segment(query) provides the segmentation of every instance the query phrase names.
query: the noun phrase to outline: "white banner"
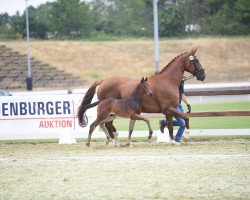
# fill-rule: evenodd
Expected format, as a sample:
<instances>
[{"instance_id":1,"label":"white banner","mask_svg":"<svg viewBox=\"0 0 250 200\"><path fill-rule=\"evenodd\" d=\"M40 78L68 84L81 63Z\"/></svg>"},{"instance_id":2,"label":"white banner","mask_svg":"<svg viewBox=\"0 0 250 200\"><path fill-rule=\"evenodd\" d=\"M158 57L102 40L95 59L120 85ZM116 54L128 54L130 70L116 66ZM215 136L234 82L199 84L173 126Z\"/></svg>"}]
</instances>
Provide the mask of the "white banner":
<instances>
[{"instance_id":1,"label":"white banner","mask_svg":"<svg viewBox=\"0 0 250 200\"><path fill-rule=\"evenodd\" d=\"M87 126L83 128L79 126L77 116L77 111L84 95L82 94L68 94L64 95L49 95L17 96L10 96L0 97L0 140L9 139L33 139L54 138L58 138L62 132L73 132L76 138L87 137L90 125L96 118L96 107L87 110L88 124ZM95 132L99 132L96 128Z\"/></svg>"}]
</instances>

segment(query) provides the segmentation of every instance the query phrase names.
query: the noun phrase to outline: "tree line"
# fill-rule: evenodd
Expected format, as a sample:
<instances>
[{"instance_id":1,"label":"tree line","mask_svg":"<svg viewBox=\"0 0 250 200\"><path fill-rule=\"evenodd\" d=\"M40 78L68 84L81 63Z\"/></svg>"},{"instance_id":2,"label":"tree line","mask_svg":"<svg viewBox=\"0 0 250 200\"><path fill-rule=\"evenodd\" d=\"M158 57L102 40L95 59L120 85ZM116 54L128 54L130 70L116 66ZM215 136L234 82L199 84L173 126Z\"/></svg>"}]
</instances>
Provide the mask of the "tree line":
<instances>
[{"instance_id":1,"label":"tree line","mask_svg":"<svg viewBox=\"0 0 250 200\"><path fill-rule=\"evenodd\" d=\"M53 38L57 39L84 38L109 39L113 37L153 37L153 0L90 0L86 1L76 0L57 0L54 2L48 2L36 8L28 6L30 38L45 39ZM158 11L159 37L179 37L193 35L220 35L224 36L245 35L249 35L250 31L250 0L158 0ZM26 12L21 15L18 11L14 16L10 16L6 13L0 14L0 39L16 39L26 37Z\"/></svg>"}]
</instances>

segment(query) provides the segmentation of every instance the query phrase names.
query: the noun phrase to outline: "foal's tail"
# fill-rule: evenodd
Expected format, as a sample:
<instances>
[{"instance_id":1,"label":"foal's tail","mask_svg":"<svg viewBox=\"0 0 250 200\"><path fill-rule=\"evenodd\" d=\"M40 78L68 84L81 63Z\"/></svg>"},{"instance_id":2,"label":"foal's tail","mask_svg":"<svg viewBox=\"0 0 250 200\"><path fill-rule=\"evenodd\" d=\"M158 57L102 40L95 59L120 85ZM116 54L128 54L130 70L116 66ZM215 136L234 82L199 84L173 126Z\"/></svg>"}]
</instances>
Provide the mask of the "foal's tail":
<instances>
[{"instance_id":1,"label":"foal's tail","mask_svg":"<svg viewBox=\"0 0 250 200\"><path fill-rule=\"evenodd\" d=\"M96 87L100 84L102 83L102 79L101 81L97 81L89 88L84 97L81 103L81 104L78 109L78 116L77 114L79 123L81 125L85 124L86 126L86 122L84 120L84 116L83 118L85 111L86 113L86 110L99 104L99 101L92 104L91 103L92 100L96 91Z\"/></svg>"}]
</instances>

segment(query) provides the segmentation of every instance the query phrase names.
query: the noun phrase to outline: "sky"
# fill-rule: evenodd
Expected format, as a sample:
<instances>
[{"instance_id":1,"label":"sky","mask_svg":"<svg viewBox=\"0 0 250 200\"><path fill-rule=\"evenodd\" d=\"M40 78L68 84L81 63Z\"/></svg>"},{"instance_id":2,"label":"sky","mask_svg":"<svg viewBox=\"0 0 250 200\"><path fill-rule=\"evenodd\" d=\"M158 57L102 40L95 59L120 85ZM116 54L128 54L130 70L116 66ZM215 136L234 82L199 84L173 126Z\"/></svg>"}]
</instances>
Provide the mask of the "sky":
<instances>
[{"instance_id":1,"label":"sky","mask_svg":"<svg viewBox=\"0 0 250 200\"><path fill-rule=\"evenodd\" d=\"M19 11L21 15L22 14L26 7L26 0L0 0L0 14L2 14L6 12L11 16L16 14L17 11ZM37 8L38 6L47 2L51 2L55 0L28 0L28 6L32 5L33 7Z\"/></svg>"}]
</instances>

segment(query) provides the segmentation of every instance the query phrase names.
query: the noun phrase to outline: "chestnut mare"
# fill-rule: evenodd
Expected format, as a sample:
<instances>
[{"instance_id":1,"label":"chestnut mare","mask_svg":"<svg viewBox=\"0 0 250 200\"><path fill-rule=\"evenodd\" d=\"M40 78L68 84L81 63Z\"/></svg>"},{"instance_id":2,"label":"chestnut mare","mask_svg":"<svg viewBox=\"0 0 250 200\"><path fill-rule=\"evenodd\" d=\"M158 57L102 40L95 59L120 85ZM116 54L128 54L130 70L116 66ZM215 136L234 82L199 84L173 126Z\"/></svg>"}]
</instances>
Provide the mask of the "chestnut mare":
<instances>
[{"instance_id":1,"label":"chestnut mare","mask_svg":"<svg viewBox=\"0 0 250 200\"><path fill-rule=\"evenodd\" d=\"M97 109L97 118L90 126L87 144L85 145L90 146L90 142L92 133L97 126L108 122L109 121L108 117L112 114L111 119L113 121L115 116L130 118L129 133L128 140L128 144L131 148L131 137L133 130L135 121L138 120L142 120L146 122L148 126L149 130L149 135L152 135L153 132L150 123L148 119L140 115L141 114L142 104L142 96L145 95L144 99L148 97L146 96L152 96L152 92L149 88L149 86L147 82L147 77L146 79L142 78L140 82L132 93L128 98L124 99L117 99L109 98L104 100L100 102L100 100ZM85 107L85 111L89 108Z\"/></svg>"},{"instance_id":2,"label":"chestnut mare","mask_svg":"<svg viewBox=\"0 0 250 200\"><path fill-rule=\"evenodd\" d=\"M192 51L181 54L175 58L168 64L158 73L155 74L148 78L148 84L154 95L150 98L142 97L142 112L147 113L162 113L167 117L165 118L169 121L168 125L169 135L172 140L173 138L173 117L180 117L184 119L189 126L189 118L188 114L179 112L176 108L179 102L179 86L183 77L185 71L190 73L197 78L197 80L203 81L205 78L205 72L199 61L195 55L197 49L190 50ZM133 79L125 77L113 77L103 80L97 81L90 87L85 95L81 104L78 111L78 119L80 125L85 126L85 122L83 118L85 112L83 107L93 107L97 105L95 103L91 104L91 102L96 91L96 88L99 84L99 87L97 91L97 95L100 101L104 100L108 98L117 98L115 99L127 98L132 92L138 83L138 80ZM106 127L112 139L114 136L113 132L117 133L112 121L105 124Z\"/></svg>"}]
</instances>

